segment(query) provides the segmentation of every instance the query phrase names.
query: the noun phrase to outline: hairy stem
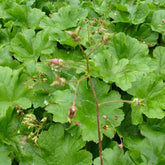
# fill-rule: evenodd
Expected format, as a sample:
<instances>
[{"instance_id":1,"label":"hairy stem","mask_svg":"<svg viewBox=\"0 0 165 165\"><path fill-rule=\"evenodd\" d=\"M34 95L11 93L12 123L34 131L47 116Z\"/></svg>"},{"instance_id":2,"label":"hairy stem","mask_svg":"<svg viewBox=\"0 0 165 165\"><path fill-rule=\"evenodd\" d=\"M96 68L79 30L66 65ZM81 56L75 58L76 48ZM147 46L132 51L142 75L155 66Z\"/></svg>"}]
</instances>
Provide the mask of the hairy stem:
<instances>
[{"instance_id":1,"label":"hairy stem","mask_svg":"<svg viewBox=\"0 0 165 165\"><path fill-rule=\"evenodd\" d=\"M100 161L101 165L103 165L103 160L102 149L101 134L100 125L99 106L96 93L94 88L92 80L90 74L89 59L82 46L79 44L79 46L86 60L87 68L88 77L91 87L95 102L96 106L97 120L98 135L99 145L99 151Z\"/></svg>"},{"instance_id":2,"label":"hairy stem","mask_svg":"<svg viewBox=\"0 0 165 165\"><path fill-rule=\"evenodd\" d=\"M44 86L41 80L39 82L41 86L45 93L49 93L48 92Z\"/></svg>"},{"instance_id":3,"label":"hairy stem","mask_svg":"<svg viewBox=\"0 0 165 165\"><path fill-rule=\"evenodd\" d=\"M124 102L125 103L132 104L133 102L134 101L126 100L112 100L114 101L110 101L104 102L99 104L99 106L111 103Z\"/></svg>"},{"instance_id":4,"label":"hairy stem","mask_svg":"<svg viewBox=\"0 0 165 165\"><path fill-rule=\"evenodd\" d=\"M88 57L98 48L104 45L103 41L102 43L101 41L103 40L99 40L90 51L90 54L89 52Z\"/></svg>"},{"instance_id":5,"label":"hairy stem","mask_svg":"<svg viewBox=\"0 0 165 165\"><path fill-rule=\"evenodd\" d=\"M86 65L84 63L80 62L64 62L64 64L71 64L82 65Z\"/></svg>"},{"instance_id":6,"label":"hairy stem","mask_svg":"<svg viewBox=\"0 0 165 165\"><path fill-rule=\"evenodd\" d=\"M79 85L80 82L88 78L89 77L83 77L83 78L77 81L77 83L74 95L73 106L75 106L76 102L76 98Z\"/></svg>"},{"instance_id":7,"label":"hairy stem","mask_svg":"<svg viewBox=\"0 0 165 165\"><path fill-rule=\"evenodd\" d=\"M72 66L68 65L62 65L62 67L71 68L72 68L83 71L84 73L84 70L79 67Z\"/></svg>"},{"instance_id":8,"label":"hairy stem","mask_svg":"<svg viewBox=\"0 0 165 165\"><path fill-rule=\"evenodd\" d=\"M80 82L78 80L76 87L74 95L73 104L73 106L75 106L77 93L79 84Z\"/></svg>"},{"instance_id":9,"label":"hairy stem","mask_svg":"<svg viewBox=\"0 0 165 165\"><path fill-rule=\"evenodd\" d=\"M103 165L103 161L102 148L101 135L100 126L99 111L99 106L97 98L94 87L92 81L91 77L89 75L89 79L93 94L95 100L97 115L97 119L98 133L99 143L99 147L100 159L101 165Z\"/></svg>"}]
</instances>

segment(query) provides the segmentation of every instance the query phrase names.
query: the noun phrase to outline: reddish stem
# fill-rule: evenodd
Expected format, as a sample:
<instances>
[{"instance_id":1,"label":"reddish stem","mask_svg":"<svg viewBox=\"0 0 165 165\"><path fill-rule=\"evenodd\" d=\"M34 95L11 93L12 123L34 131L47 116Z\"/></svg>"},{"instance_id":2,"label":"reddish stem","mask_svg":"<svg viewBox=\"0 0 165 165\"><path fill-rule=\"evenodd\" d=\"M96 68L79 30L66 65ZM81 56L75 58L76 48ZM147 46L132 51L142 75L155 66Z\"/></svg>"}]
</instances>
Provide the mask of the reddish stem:
<instances>
[{"instance_id":1,"label":"reddish stem","mask_svg":"<svg viewBox=\"0 0 165 165\"><path fill-rule=\"evenodd\" d=\"M92 80L90 76L89 79L92 90L96 105L97 117L97 121L98 131L99 145L100 160L101 165L103 165L103 161L102 148L101 135L100 126L99 111L99 107L97 98L94 87L93 86Z\"/></svg>"},{"instance_id":2,"label":"reddish stem","mask_svg":"<svg viewBox=\"0 0 165 165\"><path fill-rule=\"evenodd\" d=\"M89 80L92 90L92 91L94 98L96 106L97 120L98 135L99 145L99 151L100 161L101 165L103 165L103 160L102 149L101 134L100 126L99 111L99 106L96 94L92 81L90 74L89 60L87 55L84 50L82 46L79 44L79 48L80 48L86 60L87 67L87 71Z\"/></svg>"},{"instance_id":3,"label":"reddish stem","mask_svg":"<svg viewBox=\"0 0 165 165\"><path fill-rule=\"evenodd\" d=\"M88 78L89 77L83 77L83 78L77 81L77 83L74 95L73 106L75 106L76 102L76 98L79 84L80 82Z\"/></svg>"},{"instance_id":4,"label":"reddish stem","mask_svg":"<svg viewBox=\"0 0 165 165\"><path fill-rule=\"evenodd\" d=\"M74 69L83 71L84 73L84 70L79 67L72 66L68 65L62 65L62 67L70 68L74 68Z\"/></svg>"}]
</instances>

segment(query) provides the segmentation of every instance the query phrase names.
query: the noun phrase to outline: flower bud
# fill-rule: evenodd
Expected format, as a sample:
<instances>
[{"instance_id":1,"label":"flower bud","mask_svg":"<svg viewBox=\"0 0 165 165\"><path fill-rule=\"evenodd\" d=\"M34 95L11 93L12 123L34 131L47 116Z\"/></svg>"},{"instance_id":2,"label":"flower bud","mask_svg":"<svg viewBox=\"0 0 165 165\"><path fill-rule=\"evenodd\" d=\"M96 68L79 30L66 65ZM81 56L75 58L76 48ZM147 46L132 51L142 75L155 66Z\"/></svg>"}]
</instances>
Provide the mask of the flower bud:
<instances>
[{"instance_id":1,"label":"flower bud","mask_svg":"<svg viewBox=\"0 0 165 165\"><path fill-rule=\"evenodd\" d=\"M108 127L108 125L104 125L103 127L104 131L106 131Z\"/></svg>"},{"instance_id":2,"label":"flower bud","mask_svg":"<svg viewBox=\"0 0 165 165\"><path fill-rule=\"evenodd\" d=\"M63 61L64 60L55 58L53 59L48 60L53 64L61 66L63 63Z\"/></svg>"},{"instance_id":3,"label":"flower bud","mask_svg":"<svg viewBox=\"0 0 165 165\"><path fill-rule=\"evenodd\" d=\"M54 81L54 82L49 85L52 86L59 86L60 84L60 82L58 81Z\"/></svg>"},{"instance_id":4,"label":"flower bud","mask_svg":"<svg viewBox=\"0 0 165 165\"><path fill-rule=\"evenodd\" d=\"M121 149L123 148L123 143L122 143L117 146Z\"/></svg>"},{"instance_id":5,"label":"flower bud","mask_svg":"<svg viewBox=\"0 0 165 165\"><path fill-rule=\"evenodd\" d=\"M72 36L76 36L76 33L72 31L67 31L65 32Z\"/></svg>"},{"instance_id":6,"label":"flower bud","mask_svg":"<svg viewBox=\"0 0 165 165\"><path fill-rule=\"evenodd\" d=\"M43 117L45 118L42 118L41 122L46 122L47 121L47 117Z\"/></svg>"},{"instance_id":7,"label":"flower bud","mask_svg":"<svg viewBox=\"0 0 165 165\"><path fill-rule=\"evenodd\" d=\"M37 143L38 137L36 136L35 136L31 139L35 142L33 143Z\"/></svg>"},{"instance_id":8,"label":"flower bud","mask_svg":"<svg viewBox=\"0 0 165 165\"><path fill-rule=\"evenodd\" d=\"M47 80L47 78L43 78L43 81L46 82Z\"/></svg>"},{"instance_id":9,"label":"flower bud","mask_svg":"<svg viewBox=\"0 0 165 165\"><path fill-rule=\"evenodd\" d=\"M77 111L77 107L74 105L73 105L69 107L68 118L69 122L71 122L71 118L72 120L75 116Z\"/></svg>"},{"instance_id":10,"label":"flower bud","mask_svg":"<svg viewBox=\"0 0 165 165\"><path fill-rule=\"evenodd\" d=\"M106 43L110 40L113 34L107 33L106 32L102 38L102 41Z\"/></svg>"},{"instance_id":11,"label":"flower bud","mask_svg":"<svg viewBox=\"0 0 165 165\"><path fill-rule=\"evenodd\" d=\"M66 79L64 78L60 78L59 76L58 80L60 84L60 85L64 86L66 83Z\"/></svg>"},{"instance_id":12,"label":"flower bud","mask_svg":"<svg viewBox=\"0 0 165 165\"><path fill-rule=\"evenodd\" d=\"M82 124L80 122L76 121L75 124L76 126L80 126Z\"/></svg>"},{"instance_id":13,"label":"flower bud","mask_svg":"<svg viewBox=\"0 0 165 165\"><path fill-rule=\"evenodd\" d=\"M34 88L34 85L32 85L28 87L30 90Z\"/></svg>"},{"instance_id":14,"label":"flower bud","mask_svg":"<svg viewBox=\"0 0 165 165\"><path fill-rule=\"evenodd\" d=\"M45 72L43 72L38 75L43 76L45 75Z\"/></svg>"},{"instance_id":15,"label":"flower bud","mask_svg":"<svg viewBox=\"0 0 165 165\"><path fill-rule=\"evenodd\" d=\"M118 115L115 115L114 119L117 120L118 120Z\"/></svg>"},{"instance_id":16,"label":"flower bud","mask_svg":"<svg viewBox=\"0 0 165 165\"><path fill-rule=\"evenodd\" d=\"M107 116L105 115L101 116L103 117L103 119L107 120Z\"/></svg>"},{"instance_id":17,"label":"flower bud","mask_svg":"<svg viewBox=\"0 0 165 165\"><path fill-rule=\"evenodd\" d=\"M135 106L139 106L141 101L140 100L139 98L134 98L133 101L133 105Z\"/></svg>"}]
</instances>

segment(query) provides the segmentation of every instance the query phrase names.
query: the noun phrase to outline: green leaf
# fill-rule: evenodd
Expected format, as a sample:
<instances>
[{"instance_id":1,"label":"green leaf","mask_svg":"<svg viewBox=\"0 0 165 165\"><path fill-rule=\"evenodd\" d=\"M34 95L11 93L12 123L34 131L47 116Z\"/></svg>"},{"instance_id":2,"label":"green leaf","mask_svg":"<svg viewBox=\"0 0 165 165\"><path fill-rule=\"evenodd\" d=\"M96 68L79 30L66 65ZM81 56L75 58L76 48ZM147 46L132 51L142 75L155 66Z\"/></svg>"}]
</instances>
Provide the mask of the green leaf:
<instances>
[{"instance_id":1,"label":"green leaf","mask_svg":"<svg viewBox=\"0 0 165 165\"><path fill-rule=\"evenodd\" d=\"M39 26L40 21L44 18L45 14L45 13L38 9L34 8L35 9L30 9L29 7L20 5L15 5L14 7L8 10L8 14L9 13L11 18L14 22L14 24L23 28L25 27L28 28L37 29Z\"/></svg>"},{"instance_id":2,"label":"green leaf","mask_svg":"<svg viewBox=\"0 0 165 165\"><path fill-rule=\"evenodd\" d=\"M153 32L150 26L150 25L143 23L145 24L140 25L140 28L138 24L136 27L134 27L130 28L128 25L128 30L125 31L126 33L132 37L136 38L137 39L145 44L149 45L148 46L148 47L152 47L156 45L157 43L158 37L159 37L157 32Z\"/></svg>"},{"instance_id":3,"label":"green leaf","mask_svg":"<svg viewBox=\"0 0 165 165\"><path fill-rule=\"evenodd\" d=\"M12 39L11 44L11 50L14 54L15 58L19 59L18 60L23 62L27 60L32 60L32 59L36 60L40 57L39 56L53 53L53 44L50 40L49 42L49 34L47 31L43 31L39 32L35 35L35 34L34 30L28 29L30 30L25 30L21 33L19 33Z\"/></svg>"},{"instance_id":4,"label":"green leaf","mask_svg":"<svg viewBox=\"0 0 165 165\"><path fill-rule=\"evenodd\" d=\"M132 105L132 120L134 124L138 124L142 122L142 116L140 115L144 114L149 118L155 118L162 119L165 115L165 111L163 110L165 107L164 98L165 100L165 84L160 80L161 81L156 81L156 79L154 75L152 74L147 74L149 75L144 75L140 77L139 78L136 82L134 82L131 89L127 91L129 92L128 93L133 95L135 99L136 98L139 98L137 99L142 100L142 105Z\"/></svg>"},{"instance_id":5,"label":"green leaf","mask_svg":"<svg viewBox=\"0 0 165 165\"><path fill-rule=\"evenodd\" d=\"M42 61L44 62L39 62L39 63L32 60L30 61L25 61L24 64L24 70L26 74L24 75L28 81L25 82L26 86L28 86L28 87L35 84L35 85L33 88L29 97L33 104L33 107L36 108L41 107L45 107L48 102L49 102L50 98L50 94L54 92L54 87L51 87L50 84L54 81L56 80L54 73L49 66L50 65L45 65L45 60ZM32 77L36 77L36 80L32 81L30 81L34 78ZM44 75L42 76L38 76L42 73L44 73ZM43 81L43 79L46 79L46 81Z\"/></svg>"},{"instance_id":6,"label":"green leaf","mask_svg":"<svg viewBox=\"0 0 165 165\"><path fill-rule=\"evenodd\" d=\"M8 147L8 149L5 149L9 151L10 148L10 151L14 151L13 150L11 146L13 145L13 139L14 139L16 135L17 137L17 132L19 128L20 124L18 120L18 116L16 115L18 115L15 110L16 109L10 108L9 107L6 113L6 116L0 118L0 126L1 124L0 130L1 134L0 132L0 143L2 143L3 147Z\"/></svg>"},{"instance_id":7,"label":"green leaf","mask_svg":"<svg viewBox=\"0 0 165 165\"><path fill-rule=\"evenodd\" d=\"M18 61L12 59L10 52L10 46L6 45L1 45L0 48L0 52L1 56L0 61L0 66L7 66L13 69L18 69L16 68L20 65Z\"/></svg>"},{"instance_id":8,"label":"green leaf","mask_svg":"<svg viewBox=\"0 0 165 165\"><path fill-rule=\"evenodd\" d=\"M158 11L154 11L151 24L152 30L160 33L164 33L165 31L165 21L164 23L165 19L164 21L165 17L165 10L156 10Z\"/></svg>"},{"instance_id":9,"label":"green leaf","mask_svg":"<svg viewBox=\"0 0 165 165\"><path fill-rule=\"evenodd\" d=\"M48 131L44 131L40 136L38 140L38 147L30 145L25 141L24 143L20 143L19 145L20 153L18 153L20 158L20 164L23 165L33 164L48 165L76 165L74 164L81 165L91 165L92 163L92 157L90 153L81 149L83 148L85 144L79 136L79 138L73 137L69 134L65 132L64 133L64 129L59 123L58 125L52 126Z\"/></svg>"},{"instance_id":10,"label":"green leaf","mask_svg":"<svg viewBox=\"0 0 165 165\"><path fill-rule=\"evenodd\" d=\"M85 81L82 81L79 86L77 98L76 105L78 108L77 113L74 119L73 118L73 123L75 122L79 122L81 126L79 126L82 131L83 140L92 141L98 142L97 121L96 111L96 107L94 99L91 88L87 85ZM114 136L115 132L115 127L119 126L124 117L123 111L119 109L122 105L122 103L112 103L110 104L100 105L100 116L101 134L105 134L107 136L111 138ZM108 94L109 88L109 86L103 82L98 81L97 79L93 79L94 87L96 89L96 93L98 100L99 103L101 103L114 100L120 100L120 96L118 92L114 91L109 92ZM108 120L104 120L103 116L106 116ZM115 116L117 116L118 120L115 120Z\"/></svg>"},{"instance_id":11,"label":"green leaf","mask_svg":"<svg viewBox=\"0 0 165 165\"><path fill-rule=\"evenodd\" d=\"M156 74L157 76L161 76L163 79L165 75L165 47L158 46L160 47L156 47L153 52L153 55L156 60L157 67L156 70Z\"/></svg>"},{"instance_id":12,"label":"green leaf","mask_svg":"<svg viewBox=\"0 0 165 165\"><path fill-rule=\"evenodd\" d=\"M80 165L89 165L92 163L91 160L91 156L87 151L81 150L80 150L85 144L82 140L81 138L77 139L74 137L73 137L66 133L67 134L64 134L64 130L61 125L57 125L55 126L50 128L48 132L46 132L42 133L40 137L38 142L41 149L42 150L48 152L42 152L43 156L47 162L48 160L49 164L52 164L53 162L57 162L54 164L58 165L62 165L60 164L67 165L68 165L68 162L71 165L79 164Z\"/></svg>"},{"instance_id":13,"label":"green leaf","mask_svg":"<svg viewBox=\"0 0 165 165\"><path fill-rule=\"evenodd\" d=\"M140 126L141 131L141 135L142 133L143 137L139 138L138 137L134 138L126 137L124 140L125 144L130 151L133 152L138 152L140 153L139 158L142 159L145 164L163 164L161 163L165 162L165 154L164 150L165 146L164 139L165 137L164 130L160 130L165 127L161 124L164 123L159 121L158 122L154 124L152 123L142 123L144 124ZM134 156L133 159L135 158Z\"/></svg>"},{"instance_id":14,"label":"green leaf","mask_svg":"<svg viewBox=\"0 0 165 165\"><path fill-rule=\"evenodd\" d=\"M10 0L10 4L9 1L0 1L0 18L5 19L7 19L9 16L8 12L6 11L14 6L12 5L15 5L15 2Z\"/></svg>"},{"instance_id":15,"label":"green leaf","mask_svg":"<svg viewBox=\"0 0 165 165\"><path fill-rule=\"evenodd\" d=\"M50 28L50 32L49 30L50 34L50 40L54 41L58 41L60 44L64 45L68 45L73 47L77 46L77 43L74 41L73 40L71 36L64 31L61 30L56 28Z\"/></svg>"},{"instance_id":16,"label":"green leaf","mask_svg":"<svg viewBox=\"0 0 165 165\"><path fill-rule=\"evenodd\" d=\"M23 81L22 82L21 75L22 69L16 70L11 70L10 68L6 67L0 67L0 76L1 74L0 81L0 106L1 104L0 115L1 117L6 115L6 111L11 105L12 107L16 104L20 105L21 107L26 109L27 108L31 107L31 103L28 98L27 96L29 92L29 91L26 87L22 85Z\"/></svg>"},{"instance_id":17,"label":"green leaf","mask_svg":"<svg viewBox=\"0 0 165 165\"><path fill-rule=\"evenodd\" d=\"M147 4L131 5L127 6L129 5L119 4L121 3L117 3L115 4L114 4L110 13L110 17L114 19L114 22L122 22L135 24L139 24L144 22L150 11L150 9L148 5Z\"/></svg>"},{"instance_id":18,"label":"green leaf","mask_svg":"<svg viewBox=\"0 0 165 165\"><path fill-rule=\"evenodd\" d=\"M146 4L139 4L137 7L131 10L132 23L134 24L138 24L143 23L150 12L150 9L148 5Z\"/></svg>"},{"instance_id":19,"label":"green leaf","mask_svg":"<svg viewBox=\"0 0 165 165\"><path fill-rule=\"evenodd\" d=\"M49 112L53 114L53 119L54 121L63 123L68 122L68 112L69 108L72 104L74 96L74 94L69 91L71 90L67 90L59 91L61 90L57 90L53 93L52 94L52 101L53 103L47 106L46 109Z\"/></svg>"},{"instance_id":20,"label":"green leaf","mask_svg":"<svg viewBox=\"0 0 165 165\"><path fill-rule=\"evenodd\" d=\"M118 148L117 144L113 149L109 148L105 149L103 152L103 159L104 165L115 165L119 164L126 165L132 165L134 164L130 157L128 152L124 153L124 150L119 148ZM96 158L94 161L94 165L100 165L100 158Z\"/></svg>"},{"instance_id":21,"label":"green leaf","mask_svg":"<svg viewBox=\"0 0 165 165\"><path fill-rule=\"evenodd\" d=\"M59 9L58 13L56 13L52 14L51 18L49 19L46 18L46 19L41 22L41 27L49 27L49 26L53 28L58 28L60 30L64 30L69 28L76 27L77 23L81 20L85 19L86 18L88 13L86 9L81 8L77 6L65 6L67 7L63 7Z\"/></svg>"},{"instance_id":22,"label":"green leaf","mask_svg":"<svg viewBox=\"0 0 165 165\"><path fill-rule=\"evenodd\" d=\"M3 165L3 164L7 165L11 165L11 159L9 157L10 152L9 147L2 145L0 147L0 164L2 164Z\"/></svg>"},{"instance_id":23,"label":"green leaf","mask_svg":"<svg viewBox=\"0 0 165 165\"><path fill-rule=\"evenodd\" d=\"M147 72L146 73L151 71L151 67L150 69L149 66L152 62L150 58L147 54L148 54L148 50L146 45L140 43L135 39L125 35L124 33L118 33L113 37L111 42L107 46L107 48L103 47L99 49L94 54L94 59L95 65L100 67L100 77L106 82L115 82L117 86L119 86L122 90L126 90L130 88L132 83L132 82L136 81L137 77L143 73Z\"/></svg>"}]
</instances>

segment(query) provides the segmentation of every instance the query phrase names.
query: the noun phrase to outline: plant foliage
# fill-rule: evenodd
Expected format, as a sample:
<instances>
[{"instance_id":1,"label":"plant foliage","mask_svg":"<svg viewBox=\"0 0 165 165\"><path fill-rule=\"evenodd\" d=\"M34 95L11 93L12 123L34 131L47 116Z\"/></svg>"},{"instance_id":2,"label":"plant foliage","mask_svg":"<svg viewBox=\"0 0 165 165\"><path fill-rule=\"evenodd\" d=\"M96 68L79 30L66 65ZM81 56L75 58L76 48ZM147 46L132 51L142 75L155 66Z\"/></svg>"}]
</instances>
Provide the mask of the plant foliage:
<instances>
[{"instance_id":1,"label":"plant foliage","mask_svg":"<svg viewBox=\"0 0 165 165\"><path fill-rule=\"evenodd\" d=\"M0 0L0 165L7 165L78 165L114 165L118 164L127 165L161 165L165 164L165 72L165 0L55 0Z\"/></svg>"}]
</instances>

